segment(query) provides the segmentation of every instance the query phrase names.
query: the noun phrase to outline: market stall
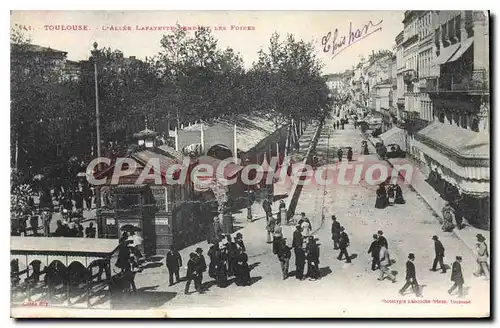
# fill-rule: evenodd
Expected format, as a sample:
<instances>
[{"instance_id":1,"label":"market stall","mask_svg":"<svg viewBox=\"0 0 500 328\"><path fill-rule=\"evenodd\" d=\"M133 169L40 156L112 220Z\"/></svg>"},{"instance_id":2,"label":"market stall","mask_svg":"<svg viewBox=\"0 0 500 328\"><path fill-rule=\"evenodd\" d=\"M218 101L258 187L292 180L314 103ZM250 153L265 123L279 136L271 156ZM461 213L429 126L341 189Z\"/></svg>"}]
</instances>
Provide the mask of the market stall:
<instances>
[{"instance_id":1,"label":"market stall","mask_svg":"<svg viewBox=\"0 0 500 328\"><path fill-rule=\"evenodd\" d=\"M105 304L107 299L111 300L111 279L116 271L114 265L116 261L118 243L116 239L59 238L41 237L24 237L12 236L11 241L11 291L12 303L24 304L31 301L46 301L50 306L54 305L73 306L84 304L89 308L97 304Z\"/></svg>"}]
</instances>

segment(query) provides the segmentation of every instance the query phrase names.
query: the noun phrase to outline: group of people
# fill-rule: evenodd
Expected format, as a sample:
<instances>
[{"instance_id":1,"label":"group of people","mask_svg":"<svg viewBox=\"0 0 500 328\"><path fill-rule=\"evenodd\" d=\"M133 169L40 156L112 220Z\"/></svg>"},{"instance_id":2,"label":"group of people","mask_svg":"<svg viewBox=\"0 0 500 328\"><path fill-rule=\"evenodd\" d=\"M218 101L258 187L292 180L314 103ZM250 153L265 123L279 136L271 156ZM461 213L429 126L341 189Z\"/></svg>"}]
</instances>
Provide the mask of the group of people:
<instances>
[{"instance_id":1,"label":"group of people","mask_svg":"<svg viewBox=\"0 0 500 328\"><path fill-rule=\"evenodd\" d=\"M396 278L389 268L395 262L390 258L387 239L383 235L383 231L379 230L376 234L373 235L373 240L368 250L372 257L372 262L371 269L374 271L378 269L380 273L378 280L383 281L386 277L395 284ZM421 290L416 277L415 262L415 253L409 253L406 268L405 285L398 291L402 296L410 286L417 297L421 297ZM488 248L483 235L478 233L477 238L477 258L478 268L474 275L477 276L484 276L489 280ZM462 260L462 256L456 256L451 268L451 280L453 284L447 291L451 295L454 290L458 288L458 296L463 298L464 294L463 290L464 280L461 266ZM446 273L448 267L444 264L445 248L437 235L433 235L432 239L434 243L435 256L430 271L438 271L438 265L442 274Z\"/></svg>"},{"instance_id":2,"label":"group of people","mask_svg":"<svg viewBox=\"0 0 500 328\"><path fill-rule=\"evenodd\" d=\"M379 185L376 191L376 197L375 208L379 209L383 209L392 204L405 204L405 201L403 195L402 189L397 183L393 184L388 183L384 182ZM387 189L386 187L387 184Z\"/></svg>"},{"instance_id":3,"label":"group of people","mask_svg":"<svg viewBox=\"0 0 500 328\"><path fill-rule=\"evenodd\" d=\"M233 277L237 286L249 286L251 283L250 272L251 270L248 264L248 257L242 234L238 232L233 240L230 234L221 235L217 242L212 240L207 254L210 261L207 267L205 258L203 254L203 249L199 247L193 252L189 254L186 277L185 294L189 294L191 283L194 283L195 290L199 293L204 293L206 289L203 286L203 273L208 270L209 277L214 279L218 287L224 288L229 285L229 278ZM169 250L166 256L166 264L169 274L169 287L180 282L180 276L179 272L182 265L182 258L179 252L172 246Z\"/></svg>"},{"instance_id":4,"label":"group of people","mask_svg":"<svg viewBox=\"0 0 500 328\"><path fill-rule=\"evenodd\" d=\"M79 219L78 220L70 222L59 220L57 222L57 227L54 233L51 234L51 236L56 237L77 237L96 238L96 229L93 224L93 222L90 222L88 227L84 229Z\"/></svg>"},{"instance_id":5,"label":"group of people","mask_svg":"<svg viewBox=\"0 0 500 328\"><path fill-rule=\"evenodd\" d=\"M344 126L347 122L346 120L342 119L338 121L335 121L332 125L334 130L340 130L340 129L344 130Z\"/></svg>"},{"instance_id":6,"label":"group of people","mask_svg":"<svg viewBox=\"0 0 500 328\"><path fill-rule=\"evenodd\" d=\"M352 147L347 147L347 153L346 157L348 161L352 161L353 155ZM337 152L337 154L339 162L342 161L343 156L343 152L342 148L339 148Z\"/></svg>"},{"instance_id":7,"label":"group of people","mask_svg":"<svg viewBox=\"0 0 500 328\"><path fill-rule=\"evenodd\" d=\"M317 243L317 239L311 235L312 227L310 221L302 211L300 220L297 222L296 229L293 234L293 238L291 247L287 245L286 240L283 236L280 225L276 227L273 239L273 253L277 255L281 268L283 281L289 277L289 268L291 256L291 249L294 250L296 270L295 271L295 277L300 280L308 278L311 280L316 280L320 278L319 263L319 246ZM307 272L304 274L307 265Z\"/></svg>"}]
</instances>

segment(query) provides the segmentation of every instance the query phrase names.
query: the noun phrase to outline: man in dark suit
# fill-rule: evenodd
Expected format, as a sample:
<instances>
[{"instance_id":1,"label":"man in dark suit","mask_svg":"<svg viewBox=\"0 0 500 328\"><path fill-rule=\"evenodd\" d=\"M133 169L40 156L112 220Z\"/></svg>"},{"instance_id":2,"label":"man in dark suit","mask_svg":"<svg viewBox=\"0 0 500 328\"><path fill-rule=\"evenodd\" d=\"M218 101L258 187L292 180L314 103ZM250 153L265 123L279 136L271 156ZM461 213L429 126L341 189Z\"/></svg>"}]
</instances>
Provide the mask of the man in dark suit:
<instances>
[{"instance_id":1,"label":"man in dark suit","mask_svg":"<svg viewBox=\"0 0 500 328\"><path fill-rule=\"evenodd\" d=\"M198 282L197 282L200 287L200 289L203 289L203 271L204 273L207 269L207 266L205 258L203 254L203 252L202 248L198 247L195 251L198 257L198 269L197 267L198 277L197 275Z\"/></svg>"},{"instance_id":2,"label":"man in dark suit","mask_svg":"<svg viewBox=\"0 0 500 328\"><path fill-rule=\"evenodd\" d=\"M452 266L452 268L451 281L455 283L452 286L448 291L448 292L451 296L451 294L458 286L458 295L459 297L463 297L463 288L464 280L462 272L461 264L462 258L461 256L457 256L455 261Z\"/></svg>"},{"instance_id":3,"label":"man in dark suit","mask_svg":"<svg viewBox=\"0 0 500 328\"><path fill-rule=\"evenodd\" d=\"M431 240L434 240L435 252L435 258L433 262L433 265L430 271L437 271L436 269L438 262L439 262L442 273L446 273L446 268L443 262L445 249L441 242L440 240L439 242L438 236L434 235Z\"/></svg>"},{"instance_id":4,"label":"man in dark suit","mask_svg":"<svg viewBox=\"0 0 500 328\"><path fill-rule=\"evenodd\" d=\"M200 269L199 263L200 259L196 253L190 253L190 260L188 261L187 268L187 282L185 288L185 295L189 294L189 290L191 282L192 281L194 282L195 288L198 293L202 293L204 291L202 291L199 277L200 275L199 269Z\"/></svg>"},{"instance_id":5,"label":"man in dark suit","mask_svg":"<svg viewBox=\"0 0 500 328\"><path fill-rule=\"evenodd\" d=\"M332 223L331 230L332 238L334 245L334 250L338 250L339 248L339 241L341 232L340 230L341 226L337 219L335 215L332 215Z\"/></svg>"},{"instance_id":6,"label":"man in dark suit","mask_svg":"<svg viewBox=\"0 0 500 328\"><path fill-rule=\"evenodd\" d=\"M383 246L388 249L388 244L387 239L383 236L383 232L384 231L380 230L377 232L378 238L378 242L379 242L381 246Z\"/></svg>"},{"instance_id":7,"label":"man in dark suit","mask_svg":"<svg viewBox=\"0 0 500 328\"><path fill-rule=\"evenodd\" d=\"M402 296L403 295L407 288L411 286L413 291L416 295L417 297L421 297L419 290L418 283L416 279L416 273L415 266L413 262L416 256L412 253L410 253L408 257L408 261L406 263L406 280L405 284L401 289L399 292Z\"/></svg>"},{"instance_id":8,"label":"man in dark suit","mask_svg":"<svg viewBox=\"0 0 500 328\"><path fill-rule=\"evenodd\" d=\"M369 248L368 253L371 254L372 258L372 264L371 268L373 272L374 271L377 270L380 266L380 250L381 246L378 240L378 236L377 234L373 234L373 240Z\"/></svg>"},{"instance_id":9,"label":"man in dark suit","mask_svg":"<svg viewBox=\"0 0 500 328\"><path fill-rule=\"evenodd\" d=\"M169 272L169 286L171 286L175 283L173 281L173 277L175 274L176 282L177 284L180 280L179 275L179 270L182 265L182 259L180 254L172 245L166 256L166 265Z\"/></svg>"},{"instance_id":10,"label":"man in dark suit","mask_svg":"<svg viewBox=\"0 0 500 328\"><path fill-rule=\"evenodd\" d=\"M342 260L342 258L345 254L346 259L346 263L351 263L351 260L347 250L347 246L348 247L350 242L347 233L343 230L345 230L344 227L341 227L340 230L341 231L339 243L340 252L338 257L337 258L338 260Z\"/></svg>"}]
</instances>

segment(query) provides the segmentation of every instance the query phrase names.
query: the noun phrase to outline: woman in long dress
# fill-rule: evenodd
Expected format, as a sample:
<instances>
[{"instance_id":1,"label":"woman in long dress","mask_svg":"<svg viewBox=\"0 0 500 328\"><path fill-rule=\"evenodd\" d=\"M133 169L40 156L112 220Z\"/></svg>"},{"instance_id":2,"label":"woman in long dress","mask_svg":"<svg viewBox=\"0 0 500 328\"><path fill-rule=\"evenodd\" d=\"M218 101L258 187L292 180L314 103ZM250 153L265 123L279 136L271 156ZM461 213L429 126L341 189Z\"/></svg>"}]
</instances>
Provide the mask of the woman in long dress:
<instances>
[{"instance_id":1,"label":"woman in long dress","mask_svg":"<svg viewBox=\"0 0 500 328\"><path fill-rule=\"evenodd\" d=\"M388 202L387 198L386 189L383 183L379 185L379 187L376 192L376 201L375 208L382 209L383 209L387 206Z\"/></svg>"},{"instance_id":2,"label":"woman in long dress","mask_svg":"<svg viewBox=\"0 0 500 328\"><path fill-rule=\"evenodd\" d=\"M405 201L403 197L403 193L401 188L397 183L395 186L395 198L394 203L397 204L405 204Z\"/></svg>"},{"instance_id":3,"label":"woman in long dress","mask_svg":"<svg viewBox=\"0 0 500 328\"><path fill-rule=\"evenodd\" d=\"M238 248L237 260L236 265L237 265L236 274L236 284L239 286L249 286L250 284L250 269L248 263L248 256L244 251L242 248Z\"/></svg>"}]
</instances>

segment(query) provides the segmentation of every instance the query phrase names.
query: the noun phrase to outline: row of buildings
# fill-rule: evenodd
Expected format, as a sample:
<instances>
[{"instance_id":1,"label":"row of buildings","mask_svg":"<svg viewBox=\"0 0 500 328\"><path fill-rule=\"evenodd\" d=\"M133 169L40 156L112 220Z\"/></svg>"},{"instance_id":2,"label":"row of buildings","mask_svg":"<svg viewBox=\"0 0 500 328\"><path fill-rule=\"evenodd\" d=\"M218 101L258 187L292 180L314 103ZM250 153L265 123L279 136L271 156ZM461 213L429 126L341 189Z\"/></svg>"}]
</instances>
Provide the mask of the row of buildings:
<instances>
[{"instance_id":1,"label":"row of buildings","mask_svg":"<svg viewBox=\"0 0 500 328\"><path fill-rule=\"evenodd\" d=\"M476 222L480 225L489 226L490 208L490 147L489 124L490 117L489 52L489 13L481 11L406 11L402 20L404 28L395 38L393 51L374 52L368 60L362 60L354 69L342 74L342 86L349 88L352 108L364 116L368 113L381 118L382 138L386 144L397 143L407 151L408 156L429 178L429 182L447 200L454 201L470 222Z\"/></svg>"}]
</instances>

